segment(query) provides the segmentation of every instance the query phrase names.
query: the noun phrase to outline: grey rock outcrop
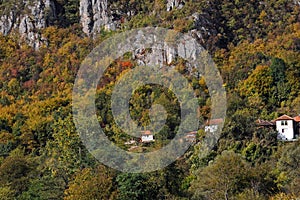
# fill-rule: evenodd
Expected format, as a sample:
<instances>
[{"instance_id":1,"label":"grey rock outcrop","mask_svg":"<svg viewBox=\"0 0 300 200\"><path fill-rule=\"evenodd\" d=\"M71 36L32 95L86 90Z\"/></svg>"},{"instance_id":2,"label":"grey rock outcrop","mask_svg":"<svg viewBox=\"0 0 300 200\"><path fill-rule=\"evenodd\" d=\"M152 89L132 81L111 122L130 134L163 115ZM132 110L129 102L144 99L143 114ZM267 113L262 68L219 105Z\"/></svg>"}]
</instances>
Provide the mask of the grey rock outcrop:
<instances>
[{"instance_id":1,"label":"grey rock outcrop","mask_svg":"<svg viewBox=\"0 0 300 200\"><path fill-rule=\"evenodd\" d=\"M0 18L0 32L5 35L7 35L14 30L19 32L24 40L28 42L32 46L37 49L41 46L42 40L41 36L38 31L39 30L47 27L50 19L56 18L56 9L54 1L50 0L37 0L35 1L28 1L24 2L12 7L9 11L5 10L2 12L4 13Z\"/></svg>"},{"instance_id":2,"label":"grey rock outcrop","mask_svg":"<svg viewBox=\"0 0 300 200\"><path fill-rule=\"evenodd\" d=\"M170 11L174 9L174 8L178 8L181 9L184 5L185 4L184 0L168 0L167 5L167 11Z\"/></svg>"},{"instance_id":3,"label":"grey rock outcrop","mask_svg":"<svg viewBox=\"0 0 300 200\"><path fill-rule=\"evenodd\" d=\"M161 68L172 65L172 62L178 57L186 58L190 58L190 60L196 59L196 55L200 52L193 51L198 48L196 48L192 41L186 39L185 43L188 45L184 46L180 46L175 48L166 44L162 47L155 47L150 50L138 50L134 53L134 57L139 65L152 66L157 66ZM211 38L216 37L218 34L217 28L215 26L209 19L209 15L204 13L198 14L200 13L194 13L191 17L194 22L194 28L187 33L185 33L195 39L196 42L206 48L209 48L208 42ZM192 65L188 64L188 68L192 69Z\"/></svg>"},{"instance_id":4,"label":"grey rock outcrop","mask_svg":"<svg viewBox=\"0 0 300 200\"><path fill-rule=\"evenodd\" d=\"M81 23L83 28L83 32L87 34L88 35L92 35L96 34L100 32L102 28L104 28L108 30L115 30L116 27L112 20L112 17L109 16L108 8L108 4L107 0L81 0L80 3L80 11Z\"/></svg>"},{"instance_id":5,"label":"grey rock outcrop","mask_svg":"<svg viewBox=\"0 0 300 200\"><path fill-rule=\"evenodd\" d=\"M39 30L46 28L50 25L60 23L61 17L64 13L62 6L55 0L22 0L15 4L17 5L12 4L4 10L2 10L0 17L0 32L5 35L6 35L14 31L19 32L25 41L36 49L39 49L40 45L44 42ZM122 24L138 13L140 8L136 7L133 5L122 5L120 2L111 0L79 0L79 6L80 24L81 22L83 32L92 37L100 33L102 29L111 30L115 30ZM195 27L196 28L189 33L197 38L200 43L202 44L209 39L211 35L216 35L217 33L216 29L210 19L209 15L195 13L192 17L194 19ZM167 0L167 8L169 11L176 8L178 9L184 6L184 0ZM166 53L166 57L164 62L170 63L173 59L174 50L170 49L170 53Z\"/></svg>"},{"instance_id":6,"label":"grey rock outcrop","mask_svg":"<svg viewBox=\"0 0 300 200\"><path fill-rule=\"evenodd\" d=\"M146 66L155 67L159 69L170 69L175 67L173 62L178 58L182 58L188 61L186 64L189 72L193 75L198 75L198 72L192 69L196 67L195 62L198 56L204 49L199 45L197 41L193 39L193 33L189 33L181 36L183 37L175 43L170 44L167 42L162 43L164 44L159 44L155 45L150 49L139 49L133 52L133 59L141 66Z\"/></svg>"}]
</instances>

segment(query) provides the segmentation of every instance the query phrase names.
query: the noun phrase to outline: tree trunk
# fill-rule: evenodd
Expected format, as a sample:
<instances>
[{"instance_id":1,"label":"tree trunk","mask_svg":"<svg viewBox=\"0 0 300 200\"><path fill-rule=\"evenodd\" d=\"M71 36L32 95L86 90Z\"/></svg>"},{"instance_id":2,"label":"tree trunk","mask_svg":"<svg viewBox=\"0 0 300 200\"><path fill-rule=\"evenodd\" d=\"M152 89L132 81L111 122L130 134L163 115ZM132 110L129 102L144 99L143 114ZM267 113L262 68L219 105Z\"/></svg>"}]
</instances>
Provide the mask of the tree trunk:
<instances>
[{"instance_id":1,"label":"tree trunk","mask_svg":"<svg viewBox=\"0 0 300 200\"><path fill-rule=\"evenodd\" d=\"M226 190L225 192L225 200L229 200L228 196L228 192Z\"/></svg>"}]
</instances>

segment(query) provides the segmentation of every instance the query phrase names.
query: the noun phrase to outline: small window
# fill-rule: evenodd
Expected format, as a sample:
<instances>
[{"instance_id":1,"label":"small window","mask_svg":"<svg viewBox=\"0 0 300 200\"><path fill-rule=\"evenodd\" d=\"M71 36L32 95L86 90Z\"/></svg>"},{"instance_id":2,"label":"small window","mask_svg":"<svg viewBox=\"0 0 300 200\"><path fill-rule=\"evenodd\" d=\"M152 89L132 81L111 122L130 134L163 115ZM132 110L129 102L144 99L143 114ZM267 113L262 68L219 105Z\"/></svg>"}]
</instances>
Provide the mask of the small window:
<instances>
[{"instance_id":1,"label":"small window","mask_svg":"<svg viewBox=\"0 0 300 200\"><path fill-rule=\"evenodd\" d=\"M287 126L288 124L288 122L286 121L281 121L281 125L283 126Z\"/></svg>"},{"instance_id":2,"label":"small window","mask_svg":"<svg viewBox=\"0 0 300 200\"><path fill-rule=\"evenodd\" d=\"M284 133L284 129L282 129L282 133Z\"/></svg>"}]
</instances>

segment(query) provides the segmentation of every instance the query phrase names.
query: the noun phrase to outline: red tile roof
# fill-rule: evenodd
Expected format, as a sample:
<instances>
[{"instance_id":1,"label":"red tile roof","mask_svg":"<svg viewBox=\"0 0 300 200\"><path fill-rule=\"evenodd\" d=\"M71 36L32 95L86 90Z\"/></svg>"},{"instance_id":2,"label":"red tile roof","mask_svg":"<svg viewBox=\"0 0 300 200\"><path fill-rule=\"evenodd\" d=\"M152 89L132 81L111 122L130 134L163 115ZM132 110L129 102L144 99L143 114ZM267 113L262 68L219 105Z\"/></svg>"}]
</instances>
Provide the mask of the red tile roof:
<instances>
[{"instance_id":1,"label":"red tile roof","mask_svg":"<svg viewBox=\"0 0 300 200\"><path fill-rule=\"evenodd\" d=\"M293 120L293 118L287 115L284 115L276 119L276 121L283 120Z\"/></svg>"},{"instance_id":2,"label":"red tile roof","mask_svg":"<svg viewBox=\"0 0 300 200\"><path fill-rule=\"evenodd\" d=\"M300 122L300 116L296 116L295 118L294 116L294 119L296 122Z\"/></svg>"},{"instance_id":3,"label":"red tile roof","mask_svg":"<svg viewBox=\"0 0 300 200\"><path fill-rule=\"evenodd\" d=\"M221 118L217 119L212 119L207 121L206 124L207 125L218 125L222 123L223 123L223 119Z\"/></svg>"},{"instance_id":4,"label":"red tile roof","mask_svg":"<svg viewBox=\"0 0 300 200\"><path fill-rule=\"evenodd\" d=\"M151 131L147 130L148 131L142 131L142 134L145 135L151 135Z\"/></svg>"}]
</instances>

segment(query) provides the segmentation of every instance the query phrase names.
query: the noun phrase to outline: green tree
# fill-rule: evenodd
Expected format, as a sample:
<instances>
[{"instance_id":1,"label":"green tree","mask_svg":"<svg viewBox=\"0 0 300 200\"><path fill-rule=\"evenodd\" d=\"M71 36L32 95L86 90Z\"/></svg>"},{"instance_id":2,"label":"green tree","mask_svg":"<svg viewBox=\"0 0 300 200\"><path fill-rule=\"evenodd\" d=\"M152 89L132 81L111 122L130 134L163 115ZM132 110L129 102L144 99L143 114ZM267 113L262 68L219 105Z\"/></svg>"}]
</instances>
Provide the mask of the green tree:
<instances>
[{"instance_id":1,"label":"green tree","mask_svg":"<svg viewBox=\"0 0 300 200\"><path fill-rule=\"evenodd\" d=\"M286 78L286 72L287 68L285 62L281 59L277 58L273 58L271 61L270 70L271 68L271 74L273 78L274 92L274 98L275 98L277 102L281 103L284 100L288 99L291 87L289 84L289 83Z\"/></svg>"},{"instance_id":2,"label":"green tree","mask_svg":"<svg viewBox=\"0 0 300 200\"><path fill-rule=\"evenodd\" d=\"M279 185L291 193L293 193L296 195L300 195L299 182L300 184L300 150L299 141L289 145L284 149L282 154L278 162L277 167L279 169L280 173L277 181Z\"/></svg>"},{"instance_id":3,"label":"green tree","mask_svg":"<svg viewBox=\"0 0 300 200\"><path fill-rule=\"evenodd\" d=\"M33 163L30 163L27 159L22 156L16 156L10 156L8 157L1 163L0 168L0 183L3 188L2 187L3 192L8 192L7 187L9 187L11 192L14 191L15 196L19 195L23 192L27 190L30 180L35 174L34 172Z\"/></svg>"},{"instance_id":4,"label":"green tree","mask_svg":"<svg viewBox=\"0 0 300 200\"><path fill-rule=\"evenodd\" d=\"M21 194L18 198L18 199L23 200L47 200L52 199L50 200L62 199L63 197L63 193L64 189L65 189L63 180L58 178L53 177L49 175L44 172L40 172L40 176L37 176L32 179L28 185L28 189Z\"/></svg>"},{"instance_id":5,"label":"green tree","mask_svg":"<svg viewBox=\"0 0 300 200\"><path fill-rule=\"evenodd\" d=\"M78 171L85 166L93 165L95 161L90 155L87 151L83 145L79 136L76 131L71 115L67 115L64 119L60 118L55 122L53 129L53 140L49 140L43 152L46 159L46 164L52 172L53 176L58 177L62 177L65 181L65 185L69 182L71 175Z\"/></svg>"},{"instance_id":6,"label":"green tree","mask_svg":"<svg viewBox=\"0 0 300 200\"><path fill-rule=\"evenodd\" d=\"M123 173L118 175L116 180L118 184L118 192L119 190L118 199L121 200L129 200L127 199L135 200L139 200L143 199L147 200L156 199L157 193L158 191L154 189L156 186L148 183L149 175L147 174L131 174Z\"/></svg>"},{"instance_id":7,"label":"green tree","mask_svg":"<svg viewBox=\"0 0 300 200\"><path fill-rule=\"evenodd\" d=\"M241 94L244 96L250 97L256 95L256 94L261 98L263 102L267 103L268 99L272 96L273 92L273 79L272 77L270 68L267 66L257 66L255 70L252 73L245 81L241 83L240 88Z\"/></svg>"},{"instance_id":8,"label":"green tree","mask_svg":"<svg viewBox=\"0 0 300 200\"><path fill-rule=\"evenodd\" d=\"M278 58L272 58L270 68L271 70L271 74L275 83L281 82L285 82L286 80L286 75L285 70L286 72L286 66L283 60Z\"/></svg>"},{"instance_id":9,"label":"green tree","mask_svg":"<svg viewBox=\"0 0 300 200\"><path fill-rule=\"evenodd\" d=\"M10 200L14 199L15 191L10 188L11 187L7 186L2 187L1 185L0 190L0 200Z\"/></svg>"},{"instance_id":10,"label":"green tree","mask_svg":"<svg viewBox=\"0 0 300 200\"><path fill-rule=\"evenodd\" d=\"M75 179L70 182L69 187L65 192L65 200L71 200L76 199L80 200L99 199L116 199L116 194L115 189L113 186L113 176L112 172L105 167L100 164L96 169L86 168L76 174Z\"/></svg>"},{"instance_id":11,"label":"green tree","mask_svg":"<svg viewBox=\"0 0 300 200\"><path fill-rule=\"evenodd\" d=\"M190 190L194 193L193 199L230 199L236 194L243 189L246 183L247 177L247 165L240 155L235 153L231 151L224 151L221 156L217 156L215 160L206 167L199 169L196 173L196 179L192 183Z\"/></svg>"},{"instance_id":12,"label":"green tree","mask_svg":"<svg viewBox=\"0 0 300 200\"><path fill-rule=\"evenodd\" d=\"M255 193L253 190L249 189L246 190L241 193L237 195L232 199L237 200L243 200L247 199L256 200L267 200L268 198L266 196Z\"/></svg>"},{"instance_id":13,"label":"green tree","mask_svg":"<svg viewBox=\"0 0 300 200\"><path fill-rule=\"evenodd\" d=\"M59 0L57 1L60 6L62 10L59 10L58 20L59 24L58 25L62 27L67 27L74 24L79 23L80 16L79 15L79 5L80 1L78 0Z\"/></svg>"}]
</instances>

